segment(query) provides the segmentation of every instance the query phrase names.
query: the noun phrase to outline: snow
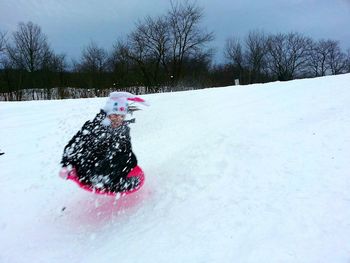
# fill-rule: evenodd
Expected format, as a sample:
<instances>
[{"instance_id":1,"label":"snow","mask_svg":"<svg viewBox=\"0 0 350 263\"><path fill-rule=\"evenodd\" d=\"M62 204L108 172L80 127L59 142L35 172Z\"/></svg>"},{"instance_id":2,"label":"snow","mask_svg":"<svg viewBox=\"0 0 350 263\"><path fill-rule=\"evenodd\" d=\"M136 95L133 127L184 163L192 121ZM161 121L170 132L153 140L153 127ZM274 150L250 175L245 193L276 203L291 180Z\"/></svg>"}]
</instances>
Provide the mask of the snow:
<instances>
[{"instance_id":1,"label":"snow","mask_svg":"<svg viewBox=\"0 0 350 263\"><path fill-rule=\"evenodd\" d=\"M333 263L350 261L350 139L350 74L246 86L239 86L142 96L151 106L135 113L136 123L130 125L133 149L146 175L146 183L139 192L116 200L110 197L98 196L80 189L72 182L62 180L58 175L60 159L65 145L86 120L93 118L105 102L105 98L53 101L15 102L0 102L0 149L6 153L0 157L0 262L18 263L25 262L82 262L86 263L135 262L264 262Z\"/></svg>"}]
</instances>

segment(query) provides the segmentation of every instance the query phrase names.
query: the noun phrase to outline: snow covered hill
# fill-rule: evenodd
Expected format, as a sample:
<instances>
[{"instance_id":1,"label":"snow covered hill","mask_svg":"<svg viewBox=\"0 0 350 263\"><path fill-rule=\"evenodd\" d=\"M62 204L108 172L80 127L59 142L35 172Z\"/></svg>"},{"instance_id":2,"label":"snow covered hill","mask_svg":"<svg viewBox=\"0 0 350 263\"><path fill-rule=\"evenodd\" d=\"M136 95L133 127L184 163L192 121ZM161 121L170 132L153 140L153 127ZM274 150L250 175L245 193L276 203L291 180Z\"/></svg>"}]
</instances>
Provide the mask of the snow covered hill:
<instances>
[{"instance_id":1,"label":"snow covered hill","mask_svg":"<svg viewBox=\"0 0 350 263\"><path fill-rule=\"evenodd\" d=\"M133 149L147 176L145 186L136 194L125 197L115 202L114 198L97 196L79 189L74 183L58 178L59 163L64 146L86 120L91 119L105 102L104 98L57 101L13 102L0 102L0 149L6 153L0 157L0 263L74 262L95 263L212 262L335 263L350 262L350 74L319 78L255 85L142 96L152 105L135 114L136 123L131 125Z\"/></svg>"}]
</instances>

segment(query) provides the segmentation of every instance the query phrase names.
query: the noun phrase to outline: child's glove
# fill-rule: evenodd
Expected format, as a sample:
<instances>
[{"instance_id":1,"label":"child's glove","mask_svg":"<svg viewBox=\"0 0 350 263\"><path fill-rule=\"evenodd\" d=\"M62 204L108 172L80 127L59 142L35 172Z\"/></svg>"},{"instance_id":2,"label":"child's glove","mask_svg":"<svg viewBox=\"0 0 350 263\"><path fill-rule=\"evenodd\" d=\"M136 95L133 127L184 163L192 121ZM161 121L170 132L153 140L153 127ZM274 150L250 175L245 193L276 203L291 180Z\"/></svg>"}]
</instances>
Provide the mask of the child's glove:
<instances>
[{"instance_id":1,"label":"child's glove","mask_svg":"<svg viewBox=\"0 0 350 263\"><path fill-rule=\"evenodd\" d=\"M68 177L70 171L69 170L67 167L62 167L59 173L59 175L61 178L66 180Z\"/></svg>"}]
</instances>

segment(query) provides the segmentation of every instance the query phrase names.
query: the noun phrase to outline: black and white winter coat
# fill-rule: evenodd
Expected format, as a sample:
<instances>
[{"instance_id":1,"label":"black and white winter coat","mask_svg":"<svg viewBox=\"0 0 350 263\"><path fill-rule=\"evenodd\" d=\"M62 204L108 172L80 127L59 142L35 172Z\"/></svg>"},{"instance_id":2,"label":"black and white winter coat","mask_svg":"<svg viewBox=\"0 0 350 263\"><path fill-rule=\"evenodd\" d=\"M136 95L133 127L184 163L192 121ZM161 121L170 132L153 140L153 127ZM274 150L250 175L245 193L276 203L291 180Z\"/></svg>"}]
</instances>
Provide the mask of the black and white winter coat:
<instances>
[{"instance_id":1,"label":"black and white winter coat","mask_svg":"<svg viewBox=\"0 0 350 263\"><path fill-rule=\"evenodd\" d=\"M94 188L117 192L133 187L127 184L127 174L137 165L137 160L132 150L130 134L130 129L125 121L121 126L115 128L104 125L102 121L106 118L106 114L102 109L92 121L87 121L80 130L69 142L65 147L61 163L63 167L71 166L76 169L79 179L83 183L89 185Z\"/></svg>"}]
</instances>

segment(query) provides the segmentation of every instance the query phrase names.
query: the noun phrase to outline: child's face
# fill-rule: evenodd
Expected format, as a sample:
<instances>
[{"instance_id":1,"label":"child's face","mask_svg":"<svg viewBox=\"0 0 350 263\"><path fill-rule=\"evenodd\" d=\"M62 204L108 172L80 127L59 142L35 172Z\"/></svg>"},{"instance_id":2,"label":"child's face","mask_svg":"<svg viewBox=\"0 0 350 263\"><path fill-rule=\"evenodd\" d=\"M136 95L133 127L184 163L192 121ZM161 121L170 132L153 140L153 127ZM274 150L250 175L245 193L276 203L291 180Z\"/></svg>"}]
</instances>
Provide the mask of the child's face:
<instances>
[{"instance_id":1,"label":"child's face","mask_svg":"<svg viewBox=\"0 0 350 263\"><path fill-rule=\"evenodd\" d=\"M123 115L116 114L112 114L107 117L111 120L111 125L114 129L115 128L119 126L123 123L125 116Z\"/></svg>"}]
</instances>

